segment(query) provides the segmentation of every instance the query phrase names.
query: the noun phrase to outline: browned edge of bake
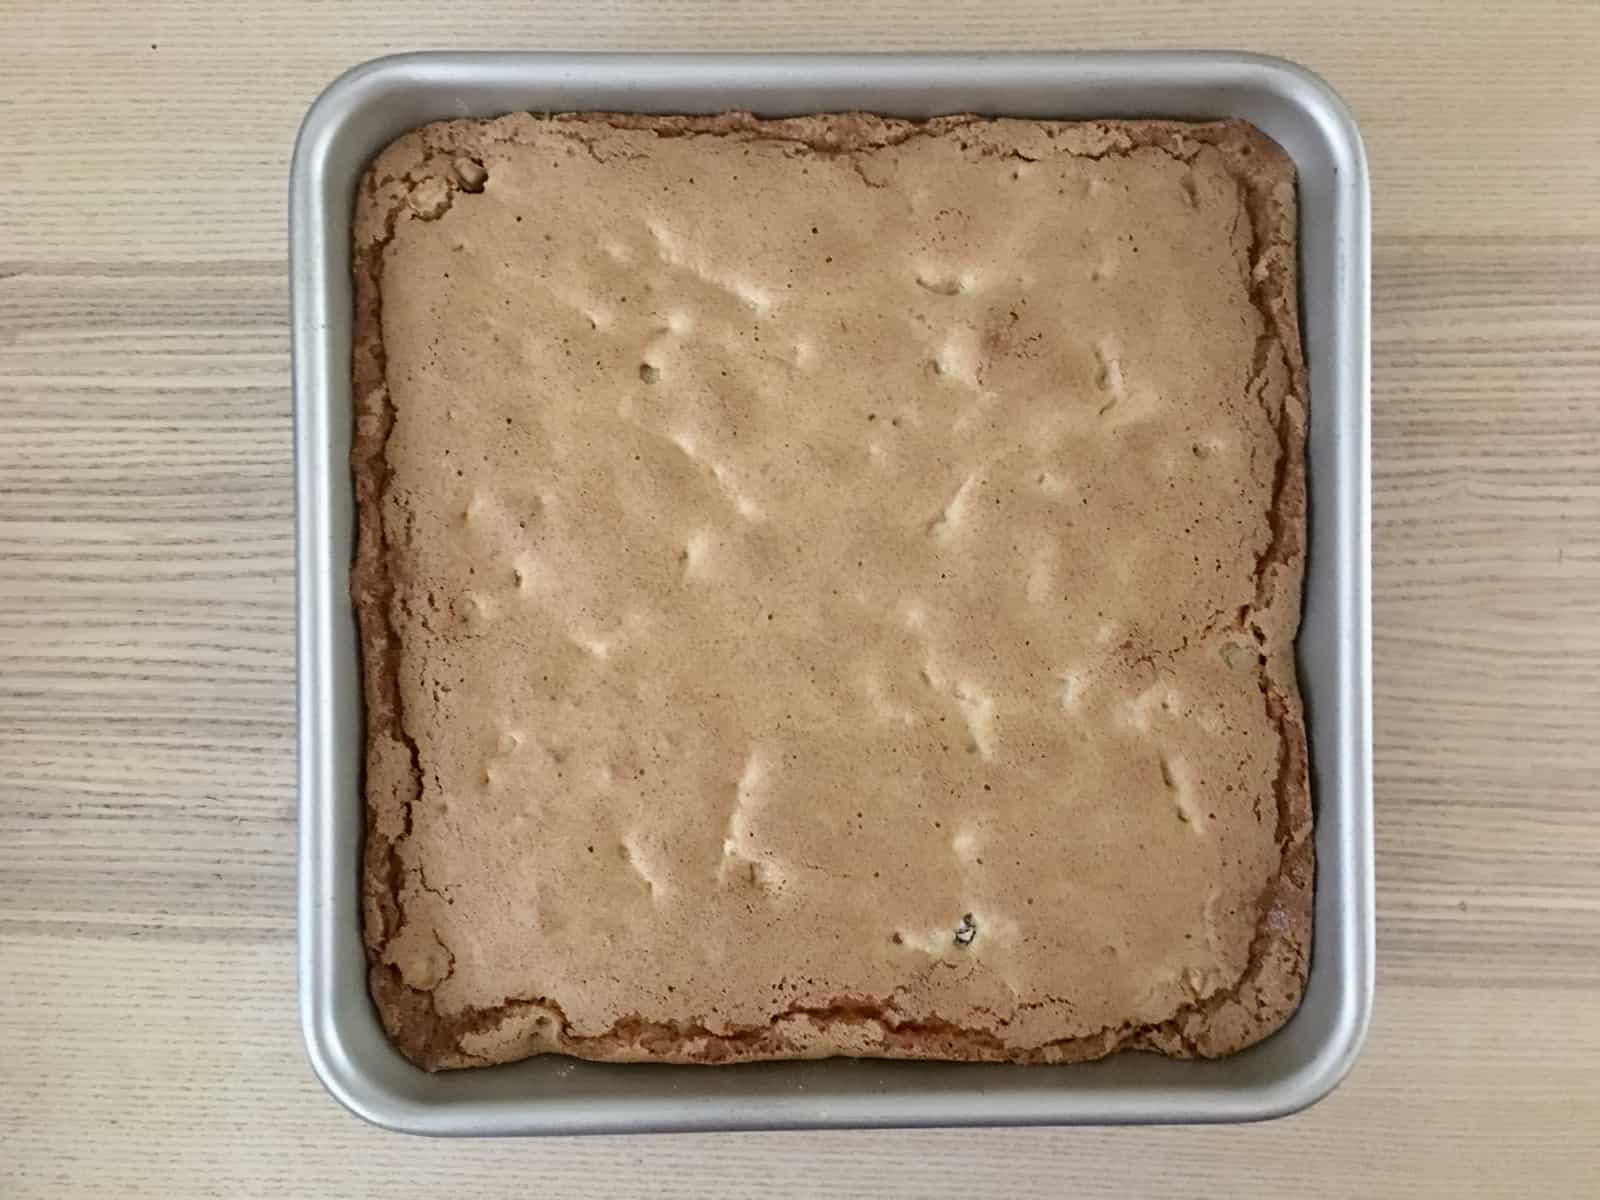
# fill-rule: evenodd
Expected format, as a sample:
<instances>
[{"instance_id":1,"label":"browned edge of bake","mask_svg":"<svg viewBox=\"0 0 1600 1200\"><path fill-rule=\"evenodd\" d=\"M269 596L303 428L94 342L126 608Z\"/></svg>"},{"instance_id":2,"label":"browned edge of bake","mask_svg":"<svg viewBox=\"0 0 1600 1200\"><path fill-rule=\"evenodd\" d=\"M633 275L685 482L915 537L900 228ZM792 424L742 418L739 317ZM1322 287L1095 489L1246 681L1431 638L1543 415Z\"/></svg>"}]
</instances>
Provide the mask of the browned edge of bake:
<instances>
[{"instance_id":1,"label":"browned edge of bake","mask_svg":"<svg viewBox=\"0 0 1600 1200\"><path fill-rule=\"evenodd\" d=\"M827 1006L784 1010L764 1024L718 1034L698 1024L626 1018L602 1035L571 1035L558 1002L545 996L510 997L498 1005L440 1014L431 992L409 987L382 954L404 922L401 844L411 831L411 808L422 788L417 746L405 729L398 679L400 646L393 616L403 601L389 574L389 552L404 531L389 528L383 513L390 472L386 444L395 418L387 388L382 326L383 254L401 220L438 218L459 192L483 189L483 145L516 140L476 120L426 125L394 143L412 150L417 163L400 177L379 176L382 158L369 167L358 190L353 268L355 295L352 377L356 418L352 462L359 529L351 584L362 644L369 755L379 741L410 755L410 779L401 783L401 831L397 839L380 830L376 807L368 802L362 885L364 928L372 993L388 1035L411 1061L430 1070L485 1062L461 1048L462 1039L516 1018L538 1022L551 1049L589 1059L724 1062L797 1056L781 1025L800 1017L816 1028L864 1024L882 1033L875 1053L887 1057L1036 1062L1079 1062L1129 1048L1182 1057L1217 1057L1275 1032L1299 1006L1309 959L1314 861L1306 737L1291 650L1299 615L1305 544L1305 456L1307 381L1297 311L1293 165L1281 148L1246 122L1083 122L1070 125L1101 148L1074 156L1099 160L1151 149L1188 163L1206 145L1219 151L1238 186L1250 224L1250 299L1263 317L1245 397L1264 403L1280 444L1269 508L1270 543L1258 557L1254 600L1239 609L1232 630L1265 647L1270 625L1290 649L1262 661L1259 679L1263 705L1279 736L1275 797L1280 869L1258 896L1258 918L1245 969L1237 986L1185 1005L1160 1024L1127 1023L1029 1048L1012 1047L991 1032L934 1019L899 1020L874 997L840 996ZM913 122L860 114L763 120L741 112L701 118L594 113L558 115L541 126L585 145L592 128L648 130L661 137L712 135L788 141L819 155L858 153L985 122L966 114ZM1273 368L1288 370L1282 405L1264 394Z\"/></svg>"}]
</instances>

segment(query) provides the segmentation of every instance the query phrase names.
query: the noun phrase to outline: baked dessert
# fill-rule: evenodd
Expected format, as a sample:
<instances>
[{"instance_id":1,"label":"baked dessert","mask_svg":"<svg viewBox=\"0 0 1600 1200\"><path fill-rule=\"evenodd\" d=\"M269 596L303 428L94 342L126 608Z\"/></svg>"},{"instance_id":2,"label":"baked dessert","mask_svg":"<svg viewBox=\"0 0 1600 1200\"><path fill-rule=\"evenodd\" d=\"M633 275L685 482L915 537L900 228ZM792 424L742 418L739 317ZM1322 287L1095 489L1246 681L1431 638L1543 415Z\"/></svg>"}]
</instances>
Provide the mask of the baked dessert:
<instances>
[{"instance_id":1,"label":"baked dessert","mask_svg":"<svg viewBox=\"0 0 1600 1200\"><path fill-rule=\"evenodd\" d=\"M354 578L367 699L365 926L375 1004L400 1050L429 1070L537 1055L697 1063L834 1055L1065 1062L1134 1047L1179 1056L1223 1056L1268 1035L1297 1007L1307 964L1313 863L1305 739L1293 655L1303 565L1305 378L1297 323L1293 166L1248 124L1072 123L949 117L917 124L857 114L775 120L578 114L430 124L378 156L356 198L354 371L359 542Z\"/></svg>"}]
</instances>

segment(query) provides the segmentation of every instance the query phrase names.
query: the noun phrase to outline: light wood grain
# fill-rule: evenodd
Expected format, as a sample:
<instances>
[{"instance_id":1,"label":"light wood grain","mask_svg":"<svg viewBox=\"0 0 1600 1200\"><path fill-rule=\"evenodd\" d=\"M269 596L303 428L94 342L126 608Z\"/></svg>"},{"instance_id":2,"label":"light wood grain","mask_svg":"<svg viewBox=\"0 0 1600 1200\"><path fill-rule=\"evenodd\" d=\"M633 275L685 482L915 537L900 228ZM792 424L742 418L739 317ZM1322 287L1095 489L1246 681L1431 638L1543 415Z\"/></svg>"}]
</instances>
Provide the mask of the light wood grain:
<instances>
[{"instance_id":1,"label":"light wood grain","mask_svg":"<svg viewBox=\"0 0 1600 1200\"><path fill-rule=\"evenodd\" d=\"M1092 6L1006 0L965 8L928 2L732 4L709 0L569 6L258 3L11 4L0 24L0 1030L0 1195L41 1195L784 1195L1594 1195L1600 1182L1600 352L1600 7L1580 2L1355 4L1135 2ZM1293 56L1327 75L1355 107L1366 134L1375 177L1375 519L1380 981L1376 1022L1365 1056L1341 1091L1305 1115L1257 1128L756 1135L445 1144L382 1134L340 1111L305 1066L294 1009L292 557L284 194L292 134L308 101L342 67L381 52L424 47L939 48L1063 46L1239 46Z\"/></svg>"}]
</instances>

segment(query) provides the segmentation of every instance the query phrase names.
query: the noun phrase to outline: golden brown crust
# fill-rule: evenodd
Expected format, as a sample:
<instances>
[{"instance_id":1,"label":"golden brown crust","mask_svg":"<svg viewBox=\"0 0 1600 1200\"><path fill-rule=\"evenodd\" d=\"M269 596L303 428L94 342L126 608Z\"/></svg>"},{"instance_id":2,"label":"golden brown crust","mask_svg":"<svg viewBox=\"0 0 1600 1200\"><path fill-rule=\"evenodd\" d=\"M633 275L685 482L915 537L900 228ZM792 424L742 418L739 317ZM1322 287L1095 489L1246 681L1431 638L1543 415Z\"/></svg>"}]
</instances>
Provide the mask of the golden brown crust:
<instances>
[{"instance_id":1,"label":"golden brown crust","mask_svg":"<svg viewBox=\"0 0 1600 1200\"><path fill-rule=\"evenodd\" d=\"M617 1061L721 1062L834 1054L1034 1062L1077 1062L1127 1048L1185 1057L1228 1054L1275 1031L1298 1005L1308 962L1313 863L1306 745L1293 658L1304 556L1306 380L1297 320L1292 164L1277 146L1246 124L996 122L965 116L914 124L858 114L770 121L734 113L705 118L591 114L436 124L402 137L373 164L360 190L356 210L354 380L357 420L353 462L360 523L352 588L362 636L368 736L364 913L373 994L388 1031L408 1058L429 1069L505 1061L548 1050ZM1251 602L1191 631L1197 641L1233 635L1228 654L1254 644L1261 705L1277 738L1273 826L1278 862L1258 896L1247 958L1231 985L1206 989L1155 1022L1133 1019L1056 1036L1007 1037L1008 1018L981 1027L909 1010L900 997L848 993L773 1004L765 1021L729 1023L686 1011L681 1020L623 1014L600 1030L581 1029L558 997L543 994L537 980L496 1002L440 1006L436 992L457 973L456 956L435 923L408 920L408 906L445 895L425 880L425 859L410 852L414 807L426 791L423 763L399 678L404 629L419 619L395 574L411 513L391 495L390 437L395 423L384 342L383 287L385 255L400 225L443 217L460 194L482 191L495 154L552 137L569 140L597 158L628 149L606 139L619 131L793 144L797 156L844 157L872 187L875 152L920 138L960 138L980 155L1068 154L1083 160L1115 159L1151 149L1185 164L1209 148L1236 183L1248 225L1248 294L1261 319L1245 397L1263 407L1276 440L1265 547L1256 556Z\"/></svg>"}]
</instances>

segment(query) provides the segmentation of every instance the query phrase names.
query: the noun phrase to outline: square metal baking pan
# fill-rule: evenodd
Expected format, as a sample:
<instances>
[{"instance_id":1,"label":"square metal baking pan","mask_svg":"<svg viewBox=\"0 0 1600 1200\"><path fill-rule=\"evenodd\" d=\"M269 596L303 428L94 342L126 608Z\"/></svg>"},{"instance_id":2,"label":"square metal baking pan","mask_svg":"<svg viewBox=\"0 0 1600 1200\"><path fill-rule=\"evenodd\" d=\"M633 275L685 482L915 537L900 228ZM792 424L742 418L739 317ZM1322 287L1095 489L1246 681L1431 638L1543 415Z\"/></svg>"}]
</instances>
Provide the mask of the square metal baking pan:
<instances>
[{"instance_id":1,"label":"square metal baking pan","mask_svg":"<svg viewBox=\"0 0 1600 1200\"><path fill-rule=\"evenodd\" d=\"M1326 1095L1354 1061L1369 1021L1374 965L1370 688L1369 187L1362 144L1347 108L1319 78L1284 61L1234 53L894 54L890 55L630 55L428 53L380 59L342 75L310 107L294 152L290 196L297 519L299 805L299 993L305 1039L315 1072L342 1103L379 1126L430 1134L505 1134L822 1127L1239 1121L1290 1113ZM362 693L349 586L354 514L351 472L351 218L354 189L369 158L396 136L427 121L525 111L607 110L707 114L731 108L774 116L857 109L914 118L961 112L1046 118L1247 118L1280 143L1298 165L1302 321L1311 382L1309 437L1310 532L1303 622L1297 646L1310 738L1317 858L1313 954L1305 1001L1286 1027L1254 1048L1218 1062L1182 1062L1137 1053L1059 1067L837 1060L713 1067L596 1064L555 1057L432 1076L408 1064L386 1040L367 992L358 881L364 818Z\"/></svg>"}]
</instances>

